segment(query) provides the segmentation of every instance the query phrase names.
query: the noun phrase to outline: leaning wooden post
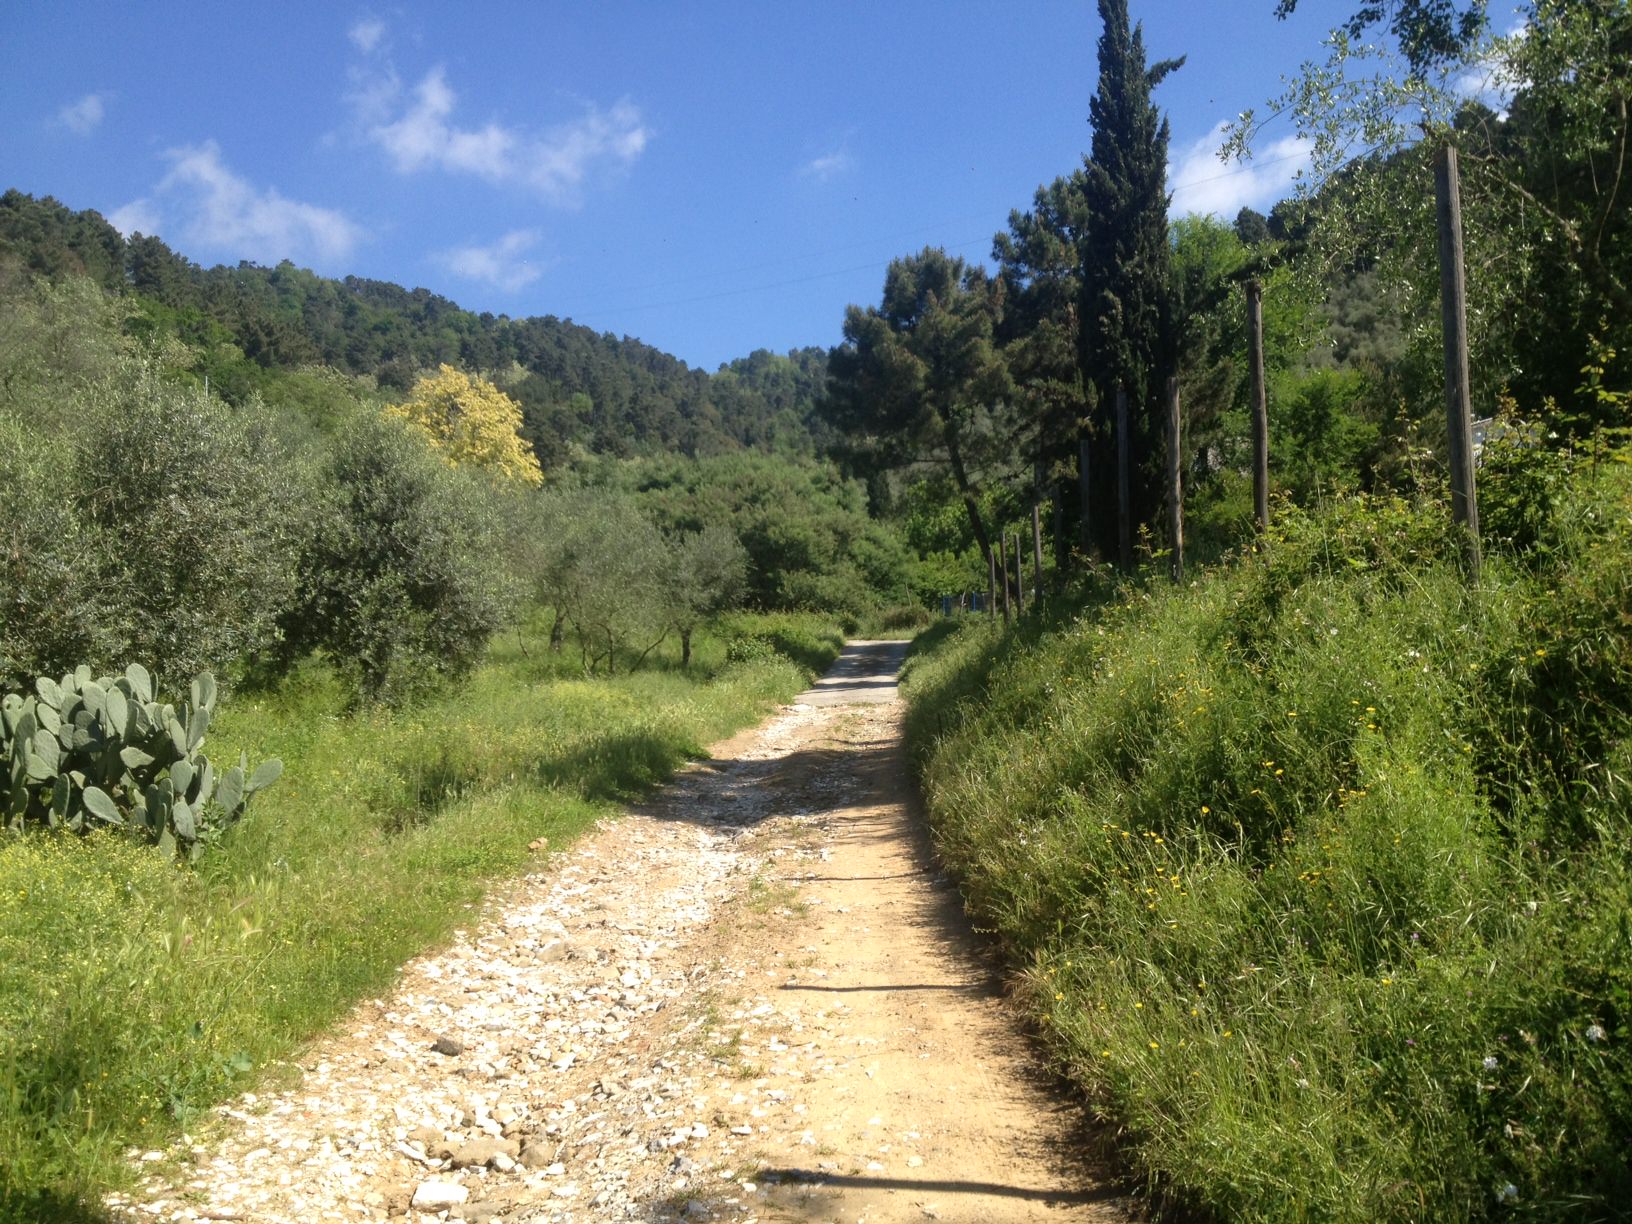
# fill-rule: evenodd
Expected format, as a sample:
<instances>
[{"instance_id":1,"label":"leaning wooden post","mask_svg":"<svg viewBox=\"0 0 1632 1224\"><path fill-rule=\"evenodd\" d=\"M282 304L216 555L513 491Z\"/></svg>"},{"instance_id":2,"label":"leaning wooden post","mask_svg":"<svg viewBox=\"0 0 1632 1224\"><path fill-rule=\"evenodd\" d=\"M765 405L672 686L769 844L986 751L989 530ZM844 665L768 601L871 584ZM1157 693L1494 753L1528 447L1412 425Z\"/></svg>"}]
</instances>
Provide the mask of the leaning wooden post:
<instances>
[{"instance_id":1,"label":"leaning wooden post","mask_svg":"<svg viewBox=\"0 0 1632 1224\"><path fill-rule=\"evenodd\" d=\"M1092 557L1094 553L1091 531L1091 467L1091 442L1085 430L1078 438L1078 470L1079 526L1081 550L1085 557Z\"/></svg>"},{"instance_id":2,"label":"leaning wooden post","mask_svg":"<svg viewBox=\"0 0 1632 1224\"><path fill-rule=\"evenodd\" d=\"M1472 436L1468 341L1466 323L1465 279L1457 152L1447 143L1436 157L1436 176L1445 382L1453 519L1466 527L1470 579L1477 584L1481 563Z\"/></svg>"},{"instance_id":3,"label":"leaning wooden post","mask_svg":"<svg viewBox=\"0 0 1632 1224\"><path fill-rule=\"evenodd\" d=\"M1025 592L1023 572L1024 564L1020 533L1017 531L1014 537L1014 549L1013 553L1015 570L1016 614L1021 615L1025 610Z\"/></svg>"},{"instance_id":4,"label":"leaning wooden post","mask_svg":"<svg viewBox=\"0 0 1632 1224\"><path fill-rule=\"evenodd\" d=\"M1031 510L1032 536L1034 567L1033 600L1034 606L1040 606L1043 598L1043 557L1040 512L1040 503L1034 500Z\"/></svg>"},{"instance_id":5,"label":"leaning wooden post","mask_svg":"<svg viewBox=\"0 0 1632 1224\"><path fill-rule=\"evenodd\" d=\"M1040 505L1044 497L1047 468L1045 461L1039 458L1034 465L1034 475L1031 512L1034 562L1034 605L1040 605L1043 598L1043 564Z\"/></svg>"},{"instance_id":6,"label":"leaning wooden post","mask_svg":"<svg viewBox=\"0 0 1632 1224\"><path fill-rule=\"evenodd\" d=\"M1119 563L1124 572L1132 569L1132 524L1131 501L1131 439L1129 435L1129 409L1126 388L1119 384L1115 394L1115 417L1117 469L1118 527Z\"/></svg>"},{"instance_id":7,"label":"leaning wooden post","mask_svg":"<svg viewBox=\"0 0 1632 1224\"><path fill-rule=\"evenodd\" d=\"M1006 626L1010 623L1012 614L1011 609L1006 547L1007 535L1006 531L999 531L997 542L997 570L1000 576L1000 593L1003 618Z\"/></svg>"},{"instance_id":8,"label":"leaning wooden post","mask_svg":"<svg viewBox=\"0 0 1632 1224\"><path fill-rule=\"evenodd\" d=\"M1180 392L1178 375L1171 375L1166 381L1166 419L1168 506L1168 523L1171 552L1171 578L1176 583L1183 582L1184 568Z\"/></svg>"},{"instance_id":9,"label":"leaning wooden post","mask_svg":"<svg viewBox=\"0 0 1632 1224\"><path fill-rule=\"evenodd\" d=\"M1263 339L1262 289L1258 279L1250 279L1246 286L1248 322L1249 359L1252 393L1251 415L1253 446L1253 480L1255 515L1259 534L1266 534L1269 526L1268 481L1268 463L1269 441Z\"/></svg>"}]
</instances>

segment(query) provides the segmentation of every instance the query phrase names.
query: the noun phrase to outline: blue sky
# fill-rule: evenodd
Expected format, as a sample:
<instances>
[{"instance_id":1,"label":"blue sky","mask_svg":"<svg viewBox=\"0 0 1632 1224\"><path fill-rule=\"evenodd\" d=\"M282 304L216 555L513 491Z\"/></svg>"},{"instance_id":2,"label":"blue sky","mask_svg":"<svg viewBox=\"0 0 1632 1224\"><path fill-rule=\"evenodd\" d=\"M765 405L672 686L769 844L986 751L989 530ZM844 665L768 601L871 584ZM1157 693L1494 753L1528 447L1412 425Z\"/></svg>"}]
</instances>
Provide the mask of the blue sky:
<instances>
[{"instance_id":1,"label":"blue sky","mask_svg":"<svg viewBox=\"0 0 1632 1224\"><path fill-rule=\"evenodd\" d=\"M1091 0L694 3L204 4L10 0L0 37L0 185L98 210L124 230L154 233L198 263L291 260L330 276L353 274L430 288L469 308L519 316L552 313L613 334L634 336L707 369L754 349L836 344L846 303L876 303L889 259L933 244L981 260L1011 209L1028 206L1036 186L1074 168L1087 148L1099 20ZM1303 161L1288 132L1267 132L1254 164L1227 167L1214 157L1221 122L1279 92L1281 75L1320 55L1324 30L1354 7L1345 0L1306 0L1296 20L1274 21L1274 0L1133 0L1151 58L1190 57L1157 93L1172 122L1174 212L1269 209Z\"/></svg>"}]
</instances>

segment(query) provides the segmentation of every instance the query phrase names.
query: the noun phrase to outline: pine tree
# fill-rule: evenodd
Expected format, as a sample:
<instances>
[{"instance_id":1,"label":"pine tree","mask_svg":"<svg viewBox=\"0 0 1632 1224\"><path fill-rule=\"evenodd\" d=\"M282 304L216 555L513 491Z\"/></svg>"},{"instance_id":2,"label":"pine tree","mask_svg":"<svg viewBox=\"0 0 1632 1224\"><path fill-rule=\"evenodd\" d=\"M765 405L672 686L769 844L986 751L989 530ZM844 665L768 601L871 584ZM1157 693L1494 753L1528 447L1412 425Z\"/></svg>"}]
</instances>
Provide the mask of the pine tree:
<instances>
[{"instance_id":1,"label":"pine tree","mask_svg":"<svg viewBox=\"0 0 1632 1224\"><path fill-rule=\"evenodd\" d=\"M1085 387L1090 390L1088 538L1101 555L1119 555L1124 565L1129 563L1126 544L1142 525L1154 521L1160 508L1160 407L1157 401L1170 363L1171 283L1165 182L1169 125L1150 100L1154 87L1184 62L1170 59L1147 68L1141 26L1130 26L1127 0L1098 0L1104 28L1098 46L1099 82L1090 106L1093 137L1084 186L1085 209L1091 220L1082 243L1080 354ZM1118 386L1126 390L1129 408L1130 522L1119 532L1114 400Z\"/></svg>"}]
</instances>

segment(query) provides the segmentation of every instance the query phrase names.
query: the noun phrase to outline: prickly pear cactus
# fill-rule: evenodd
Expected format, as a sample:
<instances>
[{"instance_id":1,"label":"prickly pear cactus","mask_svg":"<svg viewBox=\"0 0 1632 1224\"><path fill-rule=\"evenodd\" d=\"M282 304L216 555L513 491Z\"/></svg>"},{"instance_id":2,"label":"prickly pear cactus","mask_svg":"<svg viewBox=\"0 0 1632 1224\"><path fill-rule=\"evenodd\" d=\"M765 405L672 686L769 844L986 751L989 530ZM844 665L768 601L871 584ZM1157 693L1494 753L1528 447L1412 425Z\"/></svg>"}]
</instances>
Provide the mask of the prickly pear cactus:
<instances>
[{"instance_id":1,"label":"prickly pear cactus","mask_svg":"<svg viewBox=\"0 0 1632 1224\"><path fill-rule=\"evenodd\" d=\"M8 767L9 788L0 799L0 817L10 829L39 826L85 832L102 827L123 827L171 854L196 859L213 838L242 816L252 795L281 776L281 761L267 760L250 773L247 758L221 773L202 750L218 696L214 677L206 671L192 680L187 701L178 706L157 701L151 676L140 664L131 664L121 676L94 678L86 666L57 680L39 677L31 694L9 693L0 699L0 763Z\"/></svg>"}]
</instances>

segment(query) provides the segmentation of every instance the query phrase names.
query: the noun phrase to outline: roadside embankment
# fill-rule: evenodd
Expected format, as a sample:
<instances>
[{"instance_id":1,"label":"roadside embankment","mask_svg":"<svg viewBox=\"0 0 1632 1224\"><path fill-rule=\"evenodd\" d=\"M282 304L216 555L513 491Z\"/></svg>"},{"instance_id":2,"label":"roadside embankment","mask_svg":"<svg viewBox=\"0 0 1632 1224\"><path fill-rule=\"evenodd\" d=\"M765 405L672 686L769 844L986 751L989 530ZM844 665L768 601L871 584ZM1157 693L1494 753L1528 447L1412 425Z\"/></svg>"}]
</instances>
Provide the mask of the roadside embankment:
<instances>
[{"instance_id":1,"label":"roadside embankment","mask_svg":"<svg viewBox=\"0 0 1632 1224\"><path fill-rule=\"evenodd\" d=\"M1454 1219L1509 1212L1606 1218L1623 1210L1632 1186L1626 1143L1632 1131L1632 632L1632 470L1609 461L1560 492L1528 546L1488 560L1482 585L1469 591L1438 510L1382 500L1341 502L1320 516L1287 513L1265 553L1177 590L1162 583L1003 634L980 621L930 632L907 664L908 732L941 855L959 877L976 922L997 929L1058 1064L1124 1134L1129 1164L1172 1199L1235 1219Z\"/></svg>"}]
</instances>

